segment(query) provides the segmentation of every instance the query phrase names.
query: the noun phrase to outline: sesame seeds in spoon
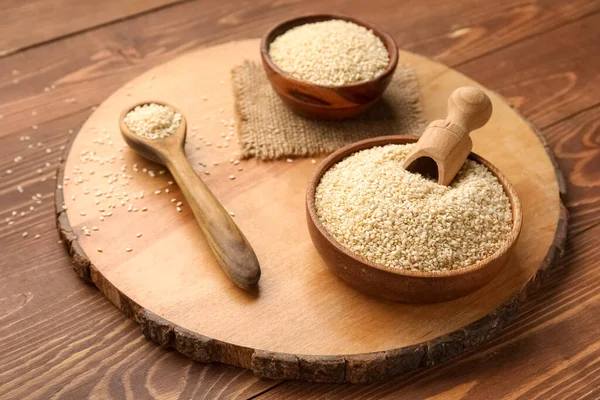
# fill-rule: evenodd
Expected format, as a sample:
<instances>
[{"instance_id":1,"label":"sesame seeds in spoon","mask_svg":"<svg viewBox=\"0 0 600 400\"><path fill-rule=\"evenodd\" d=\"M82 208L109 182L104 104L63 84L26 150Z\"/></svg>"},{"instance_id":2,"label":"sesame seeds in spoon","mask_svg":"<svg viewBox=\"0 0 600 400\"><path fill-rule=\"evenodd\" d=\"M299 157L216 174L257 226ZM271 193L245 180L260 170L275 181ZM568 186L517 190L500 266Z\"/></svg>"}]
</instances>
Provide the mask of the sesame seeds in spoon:
<instances>
[{"instance_id":1,"label":"sesame seeds in spoon","mask_svg":"<svg viewBox=\"0 0 600 400\"><path fill-rule=\"evenodd\" d=\"M235 284L245 290L256 286L261 274L259 262L251 246L229 214L193 169L186 157L184 148L187 126L185 117L178 108L163 102L149 101L137 104L123 111L119 120L120 129L125 142L140 155L152 161L165 165L170 171L186 199L209 245L219 264Z\"/></svg>"}]
</instances>

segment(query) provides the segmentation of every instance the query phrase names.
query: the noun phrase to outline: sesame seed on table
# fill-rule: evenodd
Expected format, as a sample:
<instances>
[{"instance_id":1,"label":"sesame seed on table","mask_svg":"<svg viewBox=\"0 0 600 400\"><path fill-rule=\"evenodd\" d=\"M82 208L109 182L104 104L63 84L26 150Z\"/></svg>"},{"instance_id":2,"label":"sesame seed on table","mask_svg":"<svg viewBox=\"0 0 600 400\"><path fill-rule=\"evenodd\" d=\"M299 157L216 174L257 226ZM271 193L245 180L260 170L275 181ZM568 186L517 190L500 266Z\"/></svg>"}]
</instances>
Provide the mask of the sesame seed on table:
<instances>
[{"instance_id":1,"label":"sesame seed on table","mask_svg":"<svg viewBox=\"0 0 600 400\"><path fill-rule=\"evenodd\" d=\"M25 3L9 0L0 13L0 152L0 398L48 398L117 397L128 391L135 397L228 398L420 398L438 396L442 398L545 398L553 393L557 398L597 398L600 394L596 370L599 359L597 333L600 311L600 272L597 267L599 251L596 244L600 229L600 175L597 121L600 117L600 56L596 50L600 31L600 4L595 1L546 1L529 5L513 0L501 2L449 1L406 2L387 0L368 3L357 0L341 3L309 0L297 3L195 1L154 0L125 2L60 0L51 6L40 0ZM516 319L493 341L436 367L372 385L341 385L261 380L248 371L226 365L197 363L142 338L138 326L119 311L98 290L78 279L55 229L53 197L56 186L55 173L65 146L98 104L133 77L190 49L238 39L257 37L282 18L315 12L338 12L363 18L388 30L402 48L427 56L451 66L503 95L543 132L565 176L568 195L565 202L571 215L568 244L559 270L545 280L544 287L523 304ZM100 189L103 209L95 225L87 224L89 235L102 233L103 224L131 205L146 213L154 212L143 205L144 193L128 193L128 201ZM134 254L149 233L136 231L118 249L96 248L99 257L114 252ZM227 177L234 171L239 182L243 173L208 160L202 175ZM81 174L68 173L68 184L83 186L92 165L81 165ZM199 123L194 145L216 148L227 141L201 142L202 128ZM94 187L87 187L89 193L66 199L65 206L98 193ZM167 177L152 171L164 185L155 189L165 191ZM108 139L99 132L97 146L108 146ZM175 194L159 194L167 204ZM199 100L211 102L211 95L202 93ZM91 206L86 215L100 212ZM220 113L207 118L221 119Z\"/></svg>"}]
</instances>

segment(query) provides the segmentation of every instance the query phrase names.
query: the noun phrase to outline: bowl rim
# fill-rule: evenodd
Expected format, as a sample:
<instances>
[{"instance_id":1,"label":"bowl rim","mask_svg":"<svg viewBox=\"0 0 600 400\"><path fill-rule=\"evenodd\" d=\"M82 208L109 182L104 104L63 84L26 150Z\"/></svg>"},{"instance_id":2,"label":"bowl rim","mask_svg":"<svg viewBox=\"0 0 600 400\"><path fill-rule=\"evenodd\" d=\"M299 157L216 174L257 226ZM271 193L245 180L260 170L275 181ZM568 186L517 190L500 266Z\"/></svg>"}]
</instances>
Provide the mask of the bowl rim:
<instances>
[{"instance_id":1,"label":"bowl rim","mask_svg":"<svg viewBox=\"0 0 600 400\"><path fill-rule=\"evenodd\" d=\"M398 62L398 47L392 36L382 29L373 24L357 18L341 14L321 13L323 14L307 14L285 20L274 25L265 32L261 39L260 46L260 50L263 61L273 70L278 74L293 83L300 84L306 84L325 89L356 89L386 78L395 72ZM352 84L340 85L323 85L300 79L294 77L279 68L272 60L269 54L269 47L275 38L281 35L274 36L274 32L289 25L284 32L295 27L308 23L328 21L335 19L347 21L364 27L372 31L375 35L381 39L389 54L390 60L385 70L380 74L369 80Z\"/></svg>"},{"instance_id":2,"label":"bowl rim","mask_svg":"<svg viewBox=\"0 0 600 400\"><path fill-rule=\"evenodd\" d=\"M347 145L337 150L321 162L312 176L306 191L306 205L309 216L322 237L326 239L338 251L368 267L396 275L417 278L453 278L470 274L483 269L494 261L503 257L514 245L520 233L522 225L522 211L521 204L515 189L505 176L491 163L476 153L472 152L467 157L485 166L498 179L511 203L512 220L513 224L505 242L496 252L484 259L472 265L452 270L438 271L413 271L389 267L371 261L352 251L337 241L322 224L317 215L314 201L316 189L324 173L337 163L356 152L374 147L392 144L405 144L417 142L418 137L406 135L392 135L388 136L381 136L367 139Z\"/></svg>"}]
</instances>

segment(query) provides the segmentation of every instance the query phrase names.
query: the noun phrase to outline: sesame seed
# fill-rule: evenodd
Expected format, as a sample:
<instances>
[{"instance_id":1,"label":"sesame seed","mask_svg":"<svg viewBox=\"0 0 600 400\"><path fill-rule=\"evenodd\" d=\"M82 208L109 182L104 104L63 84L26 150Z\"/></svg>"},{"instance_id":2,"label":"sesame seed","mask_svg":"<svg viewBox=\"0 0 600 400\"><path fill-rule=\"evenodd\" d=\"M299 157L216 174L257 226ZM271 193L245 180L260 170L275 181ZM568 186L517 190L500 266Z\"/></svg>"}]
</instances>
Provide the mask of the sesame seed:
<instances>
[{"instance_id":1,"label":"sesame seed","mask_svg":"<svg viewBox=\"0 0 600 400\"><path fill-rule=\"evenodd\" d=\"M434 181L420 175L408 172L401 165L413 145L388 145L364 150L354 153L330 168L322 177L315 193L315 204L318 218L331 235L345 247L371 261L388 267L419 271L442 271L467 267L493 254L504 244L512 226L512 215L510 203L501 185L496 178L486 167L471 160L467 160L450 186L439 185Z\"/></svg>"},{"instance_id":2,"label":"sesame seed","mask_svg":"<svg viewBox=\"0 0 600 400\"><path fill-rule=\"evenodd\" d=\"M159 139L169 136L175 132L179 126L182 117L181 114L175 112L172 108L154 103L150 103L136 107L126 115L123 121L136 135L152 140Z\"/></svg>"},{"instance_id":3,"label":"sesame seed","mask_svg":"<svg viewBox=\"0 0 600 400\"><path fill-rule=\"evenodd\" d=\"M100 248L95 249L97 250L97 252L101 253L104 251L102 250L104 249Z\"/></svg>"},{"instance_id":4,"label":"sesame seed","mask_svg":"<svg viewBox=\"0 0 600 400\"><path fill-rule=\"evenodd\" d=\"M22 235L23 238L26 238L28 236L28 232L23 232Z\"/></svg>"},{"instance_id":5,"label":"sesame seed","mask_svg":"<svg viewBox=\"0 0 600 400\"><path fill-rule=\"evenodd\" d=\"M381 40L370 30L354 23L341 20L329 20L327 21L305 24L288 30L277 38L270 44L269 53L271 59L279 68L298 79L322 85L337 86L362 82L370 80L381 74L388 66L390 59L389 54Z\"/></svg>"},{"instance_id":6,"label":"sesame seed","mask_svg":"<svg viewBox=\"0 0 600 400\"><path fill-rule=\"evenodd\" d=\"M236 178L235 175L229 175L229 179L232 180L234 180Z\"/></svg>"},{"instance_id":7,"label":"sesame seed","mask_svg":"<svg viewBox=\"0 0 600 400\"><path fill-rule=\"evenodd\" d=\"M137 233L136 236L138 238L142 237L142 233Z\"/></svg>"},{"instance_id":8,"label":"sesame seed","mask_svg":"<svg viewBox=\"0 0 600 400\"><path fill-rule=\"evenodd\" d=\"M134 249L127 247L129 248L125 248L125 251L128 252L130 252Z\"/></svg>"}]
</instances>

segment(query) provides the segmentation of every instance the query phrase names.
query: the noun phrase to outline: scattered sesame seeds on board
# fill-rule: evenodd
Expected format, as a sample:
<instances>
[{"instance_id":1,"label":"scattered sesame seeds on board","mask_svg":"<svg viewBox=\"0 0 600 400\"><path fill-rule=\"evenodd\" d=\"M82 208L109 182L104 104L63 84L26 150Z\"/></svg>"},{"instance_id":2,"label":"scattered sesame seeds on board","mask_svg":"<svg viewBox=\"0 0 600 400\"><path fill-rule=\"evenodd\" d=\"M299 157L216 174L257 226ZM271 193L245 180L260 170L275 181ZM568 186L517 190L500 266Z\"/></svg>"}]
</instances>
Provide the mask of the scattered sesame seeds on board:
<instances>
[{"instance_id":1,"label":"scattered sesame seeds on board","mask_svg":"<svg viewBox=\"0 0 600 400\"><path fill-rule=\"evenodd\" d=\"M138 106L127 114L123 120L132 132L142 137L150 139L158 139L166 137L174 133L177 129L180 123L182 116L169 107L152 103Z\"/></svg>"}]
</instances>

